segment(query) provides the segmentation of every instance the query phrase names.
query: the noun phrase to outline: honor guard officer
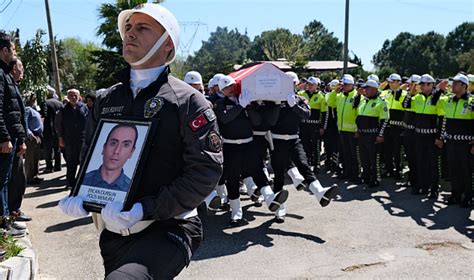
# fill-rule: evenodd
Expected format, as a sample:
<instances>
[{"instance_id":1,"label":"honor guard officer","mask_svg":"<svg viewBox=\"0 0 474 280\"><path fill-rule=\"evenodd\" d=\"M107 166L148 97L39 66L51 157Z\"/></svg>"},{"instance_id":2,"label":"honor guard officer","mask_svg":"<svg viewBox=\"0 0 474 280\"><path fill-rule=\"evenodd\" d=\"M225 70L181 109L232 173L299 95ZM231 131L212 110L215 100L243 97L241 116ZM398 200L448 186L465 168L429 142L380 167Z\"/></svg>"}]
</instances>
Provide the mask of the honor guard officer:
<instances>
[{"instance_id":1,"label":"honor guard officer","mask_svg":"<svg viewBox=\"0 0 474 280\"><path fill-rule=\"evenodd\" d=\"M393 177L399 181L402 177L402 163L401 159L402 153L401 146L402 148L402 134L404 126L404 110L402 103L407 93L400 88L401 84L401 78L399 74L394 73L388 77L389 89L382 92L381 95L387 102L390 114L390 118L388 126L385 133L384 142L384 154L386 174L383 174L387 177Z\"/></svg>"},{"instance_id":2,"label":"honor guard officer","mask_svg":"<svg viewBox=\"0 0 474 280\"><path fill-rule=\"evenodd\" d=\"M188 84L194 88L202 93L204 93L204 87L201 74L199 72L195 71L190 71L186 73L184 77L184 82Z\"/></svg>"},{"instance_id":3,"label":"honor guard officer","mask_svg":"<svg viewBox=\"0 0 474 280\"><path fill-rule=\"evenodd\" d=\"M224 171L223 178L227 187L229 203L231 210L231 226L237 226L243 223L243 217L242 208L240 202L239 185L239 181L242 176L247 174L251 175L258 188L255 192L260 191L263 195L265 201L271 212L276 211L280 205L285 202L289 193L285 190L275 194L270 187L266 176L263 171L263 163L258 157L256 147L253 142L253 133L252 126L245 109L250 102L251 98L250 93L245 92L238 97L235 88L235 81L231 76L226 76L219 79L219 89L224 93L225 98L218 100L215 107L215 110L223 138L224 146Z\"/></svg>"},{"instance_id":4,"label":"honor guard officer","mask_svg":"<svg viewBox=\"0 0 474 280\"><path fill-rule=\"evenodd\" d=\"M472 179L474 152L474 97L468 93L468 78L462 74L458 74L453 78L452 91L454 95L446 101L443 99L439 101L443 104L445 115L443 121L441 138L446 141L448 162L448 166L451 176L452 195L446 203L453 204L459 203L462 207L467 208L472 207Z\"/></svg>"},{"instance_id":5,"label":"honor guard officer","mask_svg":"<svg viewBox=\"0 0 474 280\"><path fill-rule=\"evenodd\" d=\"M428 74L423 74L420 79L421 93L414 96L408 95L404 102L405 108L413 108L415 112L415 118L414 122L415 132L416 168L417 175L416 186L412 186L412 194L426 194L430 193L429 197L435 200L438 196L438 192L439 170L440 166L439 161L439 150L435 142L440 142L441 125L440 116L442 113L441 102L439 102L442 92L446 89L447 83L441 83L439 89L434 89L435 79Z\"/></svg>"},{"instance_id":6,"label":"honor guard officer","mask_svg":"<svg viewBox=\"0 0 474 280\"><path fill-rule=\"evenodd\" d=\"M363 87L365 90L365 95L358 109L358 114L356 119L358 139L359 141L362 168L363 168L362 178L369 188L380 186L380 143L383 143L384 139L384 134L389 118L387 103L380 95L378 88L379 84L374 80L367 80Z\"/></svg>"},{"instance_id":7,"label":"honor guard officer","mask_svg":"<svg viewBox=\"0 0 474 280\"><path fill-rule=\"evenodd\" d=\"M118 17L118 25L123 44L123 57L130 66L118 75L119 82L97 98L94 108L90 113L86 130L85 149L89 146L98 122L100 118L143 118L155 123L149 137L153 144L145 157L145 164L133 199L135 203L131 209L122 209L122 204L115 202L107 204L97 219L103 220L105 227L101 234L99 243L105 269L106 279L150 279L173 278L187 265L202 240L202 225L195 209L215 187L222 173L222 146L215 115L203 95L185 83L169 75L169 64L174 60L179 41L179 22L168 10L157 4L146 3L121 12ZM82 208L82 199L78 197L65 197L58 205L68 215L79 217L89 214Z\"/></svg>"},{"instance_id":8,"label":"honor guard officer","mask_svg":"<svg viewBox=\"0 0 474 280\"><path fill-rule=\"evenodd\" d=\"M403 101L403 105L405 109L404 114L404 126L405 124L403 135L405 152L409 168L407 182L404 186L415 186L417 174L416 169L416 165L415 128L415 117L416 113L413 106L409 108L405 108L405 100L409 95L411 99L412 98L420 93L420 85L421 76L414 74L408 79L409 88L408 92Z\"/></svg>"},{"instance_id":9,"label":"honor guard officer","mask_svg":"<svg viewBox=\"0 0 474 280\"><path fill-rule=\"evenodd\" d=\"M311 115L309 119L305 120L303 118L300 128L300 137L310 165L314 166L314 172L319 174L320 164L320 159L321 133L320 129L322 128L321 124L321 120L325 120L325 116L327 109L326 101L323 94L318 90L321 83L320 79L315 77L309 77L307 81L307 89L298 93L300 95L304 97L308 101L311 111Z\"/></svg>"},{"instance_id":10,"label":"honor guard officer","mask_svg":"<svg viewBox=\"0 0 474 280\"><path fill-rule=\"evenodd\" d=\"M328 99L328 106L337 107L337 120L343 157L343 174L339 177L342 179L348 179L355 183L360 183L359 172L359 161L357 151L357 140L354 136L357 128L355 122L357 114L357 108L361 98L354 87L354 78L349 75L344 75L341 81L342 83L342 92Z\"/></svg>"},{"instance_id":11,"label":"honor guard officer","mask_svg":"<svg viewBox=\"0 0 474 280\"><path fill-rule=\"evenodd\" d=\"M215 74L212 79L212 86L214 93L206 98L213 104L215 104L217 100L224 98L224 97L223 93L220 90L218 85L219 83L220 78L224 77L225 75L220 73L216 74Z\"/></svg>"},{"instance_id":12,"label":"honor guard officer","mask_svg":"<svg viewBox=\"0 0 474 280\"><path fill-rule=\"evenodd\" d=\"M283 189L285 174L290 159L292 160L305 179L304 183L309 186L309 190L314 194L321 206L326 207L337 194L337 184L327 188L322 187L314 173L310 168L298 134L300 119L308 118L311 114L307 100L305 98L294 93L290 93L287 98L287 102L281 102L279 115L277 123L271 129L274 146L274 150L271 156L271 160L275 175L274 182L274 191L277 192ZM286 214L286 207L282 204L276 213L276 222L282 223Z\"/></svg>"}]
</instances>

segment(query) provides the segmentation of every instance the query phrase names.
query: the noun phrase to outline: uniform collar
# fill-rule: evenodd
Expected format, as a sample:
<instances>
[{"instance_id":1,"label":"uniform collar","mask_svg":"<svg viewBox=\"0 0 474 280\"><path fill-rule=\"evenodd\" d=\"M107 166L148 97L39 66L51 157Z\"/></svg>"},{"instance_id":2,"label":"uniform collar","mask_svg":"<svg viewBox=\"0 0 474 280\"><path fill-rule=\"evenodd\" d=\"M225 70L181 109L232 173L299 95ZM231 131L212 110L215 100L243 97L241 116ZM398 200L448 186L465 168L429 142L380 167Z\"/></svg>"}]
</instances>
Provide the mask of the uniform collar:
<instances>
[{"instance_id":1,"label":"uniform collar","mask_svg":"<svg viewBox=\"0 0 474 280\"><path fill-rule=\"evenodd\" d=\"M124 86L130 89L130 93L132 91L130 87L130 77L131 69L132 68L128 67L123 69L114 75L114 77L117 81L121 82ZM165 66L160 75L155 78L155 80L150 83L146 88L152 88L155 86L160 85L167 82L168 78L169 70L169 66Z\"/></svg>"},{"instance_id":2,"label":"uniform collar","mask_svg":"<svg viewBox=\"0 0 474 280\"><path fill-rule=\"evenodd\" d=\"M161 66L147 69L130 69L130 87L134 96L135 97L141 90L142 89L148 87L151 83L157 79L165 69L166 65Z\"/></svg>"},{"instance_id":3,"label":"uniform collar","mask_svg":"<svg viewBox=\"0 0 474 280\"><path fill-rule=\"evenodd\" d=\"M467 91L459 98L455 95L453 96L453 100L456 102L461 99L467 100L469 96L468 92Z\"/></svg>"}]
</instances>

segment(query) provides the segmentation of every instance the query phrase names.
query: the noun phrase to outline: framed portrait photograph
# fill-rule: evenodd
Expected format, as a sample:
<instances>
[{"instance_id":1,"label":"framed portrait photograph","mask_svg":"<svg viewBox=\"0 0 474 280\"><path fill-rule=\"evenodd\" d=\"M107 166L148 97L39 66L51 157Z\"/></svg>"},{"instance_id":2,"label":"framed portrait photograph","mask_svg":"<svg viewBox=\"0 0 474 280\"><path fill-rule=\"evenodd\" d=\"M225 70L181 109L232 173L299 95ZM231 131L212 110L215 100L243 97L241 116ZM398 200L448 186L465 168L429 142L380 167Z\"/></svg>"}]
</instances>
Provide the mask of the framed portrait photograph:
<instances>
[{"instance_id":1,"label":"framed portrait photograph","mask_svg":"<svg viewBox=\"0 0 474 280\"><path fill-rule=\"evenodd\" d=\"M114 119L101 119L97 127L86 157L85 161L81 168L76 185L72 192L72 195L81 197L84 202L84 208L89 211L100 213L101 209L108 203L113 202L122 202L125 210L130 207L130 199L133 195L144 161L144 156L149 148L149 138L152 122L132 120Z\"/></svg>"}]
</instances>

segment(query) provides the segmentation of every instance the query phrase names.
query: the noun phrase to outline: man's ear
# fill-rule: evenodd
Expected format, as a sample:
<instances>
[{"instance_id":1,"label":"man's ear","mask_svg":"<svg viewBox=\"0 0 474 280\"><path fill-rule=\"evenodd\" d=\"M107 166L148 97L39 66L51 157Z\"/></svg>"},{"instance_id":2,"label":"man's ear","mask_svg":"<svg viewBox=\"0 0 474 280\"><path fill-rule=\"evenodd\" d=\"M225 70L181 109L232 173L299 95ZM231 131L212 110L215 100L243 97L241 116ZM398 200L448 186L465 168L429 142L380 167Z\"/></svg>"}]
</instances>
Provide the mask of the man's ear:
<instances>
[{"instance_id":1,"label":"man's ear","mask_svg":"<svg viewBox=\"0 0 474 280\"><path fill-rule=\"evenodd\" d=\"M171 52L173 50L174 46L173 42L171 38L172 37L168 37L165 42L164 45L164 50L167 52Z\"/></svg>"}]
</instances>

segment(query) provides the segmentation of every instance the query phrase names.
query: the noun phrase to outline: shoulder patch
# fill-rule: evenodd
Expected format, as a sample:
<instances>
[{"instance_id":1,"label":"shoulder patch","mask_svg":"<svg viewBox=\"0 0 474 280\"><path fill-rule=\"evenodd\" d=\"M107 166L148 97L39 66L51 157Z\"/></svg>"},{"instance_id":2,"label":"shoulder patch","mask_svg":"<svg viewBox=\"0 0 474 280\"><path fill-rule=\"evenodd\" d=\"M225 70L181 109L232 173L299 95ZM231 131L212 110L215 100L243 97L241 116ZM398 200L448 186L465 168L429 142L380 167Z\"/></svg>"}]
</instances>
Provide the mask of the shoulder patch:
<instances>
[{"instance_id":1,"label":"shoulder patch","mask_svg":"<svg viewBox=\"0 0 474 280\"><path fill-rule=\"evenodd\" d=\"M208 121L210 121L210 122L215 120L216 118L216 116L213 110L212 109L208 109L203 112L203 113Z\"/></svg>"},{"instance_id":2,"label":"shoulder patch","mask_svg":"<svg viewBox=\"0 0 474 280\"><path fill-rule=\"evenodd\" d=\"M222 138L216 131L210 131L208 135L206 141L206 145L209 150L216 153L221 152L222 150L223 143Z\"/></svg>"},{"instance_id":3,"label":"shoulder patch","mask_svg":"<svg viewBox=\"0 0 474 280\"><path fill-rule=\"evenodd\" d=\"M188 124L188 125L193 132L195 132L208 123L208 121L204 114L205 113L201 113L191 121Z\"/></svg>"}]
</instances>

